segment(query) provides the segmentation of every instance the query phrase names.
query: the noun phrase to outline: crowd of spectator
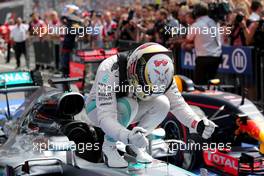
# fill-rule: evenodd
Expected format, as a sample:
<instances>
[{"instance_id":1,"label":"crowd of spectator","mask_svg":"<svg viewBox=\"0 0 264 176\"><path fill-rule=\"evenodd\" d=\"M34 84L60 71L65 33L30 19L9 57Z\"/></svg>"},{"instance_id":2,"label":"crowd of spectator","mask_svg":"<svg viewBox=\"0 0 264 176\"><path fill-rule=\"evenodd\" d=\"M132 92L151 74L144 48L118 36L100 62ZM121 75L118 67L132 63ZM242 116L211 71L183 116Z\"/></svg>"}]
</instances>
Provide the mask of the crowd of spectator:
<instances>
[{"instance_id":1,"label":"crowd of spectator","mask_svg":"<svg viewBox=\"0 0 264 176\"><path fill-rule=\"evenodd\" d=\"M263 9L262 0L168 0L164 0L159 3L147 4L142 4L140 0L136 0L129 6L121 4L119 6L109 7L103 10L94 9L89 11L80 9L78 16L81 20L76 20L79 26L91 27L99 29L98 33L92 33L82 36L75 35L65 42L65 38L61 33L48 34L47 26L59 27L67 24L61 17L61 13L54 10L40 14L33 12L30 19L24 19L24 23L28 24L29 41L32 38L38 38L42 40L56 40L61 41L64 45L68 42L75 43L74 41L80 41L86 44L87 48L108 48L115 47L119 41L129 41L137 43L150 42L150 41L160 43L175 51L180 48L189 49L195 48L197 53L201 53L201 56L209 56L218 57L222 54L219 48L222 45L244 46L251 45L258 47L263 48L263 33L264 29L263 22L264 13ZM220 27L223 29L221 34L218 32L211 41L202 39L209 37L195 35L188 33L175 33L172 36L172 31L181 27L186 27L197 26L202 27L209 24L212 27ZM2 30L13 24L14 20L9 22L0 27L0 33L2 37L6 42L10 49L13 39L10 35L12 29L6 30ZM36 35L34 32L36 27L46 30L43 36ZM10 58L8 56L6 62L9 62ZM217 53L204 53L214 51Z\"/></svg>"},{"instance_id":2,"label":"crowd of spectator","mask_svg":"<svg viewBox=\"0 0 264 176\"><path fill-rule=\"evenodd\" d=\"M186 36L181 36L177 35L173 36L166 34L165 30L165 26L178 27L181 25L185 26L192 25L196 20L193 12L192 14L194 5L201 2L198 0L163 0L161 4L146 4L142 5L140 0L136 0L131 6L124 6L110 7L102 11L93 10L80 12L80 17L83 21L83 25L88 26L98 26L100 30L99 35L94 35L86 36L86 39L90 41L91 47L107 47L107 43L116 41L117 40L129 40L137 42L154 41L172 47L179 43L181 44ZM201 1L207 3L208 9L208 15L222 26L232 26L232 33L227 37L223 37L223 43L233 45L250 45L254 42L253 37L255 32L260 25L262 25L263 9L261 0L230 0L226 1L202 0ZM60 20L60 13L53 10L42 14L33 13L30 19L23 19L26 23L30 24L29 31L32 36L32 27L49 25L54 26L62 25L63 24ZM6 39L7 38L1 29L2 38ZM12 20L10 24L15 23ZM0 28L4 28L5 24Z\"/></svg>"}]
</instances>

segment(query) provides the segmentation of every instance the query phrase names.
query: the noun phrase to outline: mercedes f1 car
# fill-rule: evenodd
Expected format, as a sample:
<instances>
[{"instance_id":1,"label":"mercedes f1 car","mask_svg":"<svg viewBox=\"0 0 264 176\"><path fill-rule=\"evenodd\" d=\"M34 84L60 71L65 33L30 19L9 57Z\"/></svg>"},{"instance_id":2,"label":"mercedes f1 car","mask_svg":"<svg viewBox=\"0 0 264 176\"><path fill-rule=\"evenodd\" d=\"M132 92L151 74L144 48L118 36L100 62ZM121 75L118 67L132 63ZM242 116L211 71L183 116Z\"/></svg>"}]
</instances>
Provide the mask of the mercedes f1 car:
<instances>
[{"instance_id":1,"label":"mercedes f1 car","mask_svg":"<svg viewBox=\"0 0 264 176\"><path fill-rule=\"evenodd\" d=\"M34 80L31 76L30 72L19 72L18 77L24 75L23 79L19 82L13 84L7 79L15 76L18 72L3 74L1 78L4 80L2 84L4 88L0 89L3 93L7 94L11 92L26 91L30 90L30 95L26 96L24 103L17 109L13 115L8 114L5 123L13 122L6 135L8 138L0 147L0 172L7 176L22 175L77 175L93 175L97 176L114 175L122 176L125 175L149 175L153 176L170 175L186 175L191 176L195 174L163 161L156 159L152 164L140 164L135 161L135 157L132 156L122 144L118 144L118 149L130 163L128 168L118 169L109 168L102 162L101 151L103 136L103 132L99 129L90 125L80 120L87 115L83 110L84 102L84 98L79 92L65 91L59 88L40 86L34 85ZM157 156L167 156L175 154L169 153L164 146L165 142L161 138L165 136L164 131L160 129L155 131L149 136L150 144L149 148L150 152ZM66 78L48 81L53 85L70 82L75 80Z\"/></svg>"},{"instance_id":2,"label":"mercedes f1 car","mask_svg":"<svg viewBox=\"0 0 264 176\"><path fill-rule=\"evenodd\" d=\"M12 122L8 120L11 120L13 114L20 105L24 102L26 98L30 96L31 92L40 86L44 85L43 84L42 78L40 73L39 72L27 71L16 71L14 72L11 71L7 72L1 72L0 75L0 145L5 141L7 137L6 134L8 130L8 126L12 126ZM6 131L6 133L3 132Z\"/></svg>"},{"instance_id":3,"label":"mercedes f1 car","mask_svg":"<svg viewBox=\"0 0 264 176\"><path fill-rule=\"evenodd\" d=\"M177 155L170 157L170 162L189 170L195 169L197 165L207 168L222 175L264 175L264 118L261 110L254 105L251 101L245 98L245 94L242 96L222 91L221 90L220 80L211 80L207 86L198 86L194 85L193 81L186 77L178 75L174 77L178 87L187 103L192 107L195 112L201 116L206 116L215 122L218 126L211 139L205 141L196 135L192 133L170 114L160 126L165 129L168 139L177 139L182 140L187 144L199 145L204 147L188 149L178 152Z\"/></svg>"}]
</instances>

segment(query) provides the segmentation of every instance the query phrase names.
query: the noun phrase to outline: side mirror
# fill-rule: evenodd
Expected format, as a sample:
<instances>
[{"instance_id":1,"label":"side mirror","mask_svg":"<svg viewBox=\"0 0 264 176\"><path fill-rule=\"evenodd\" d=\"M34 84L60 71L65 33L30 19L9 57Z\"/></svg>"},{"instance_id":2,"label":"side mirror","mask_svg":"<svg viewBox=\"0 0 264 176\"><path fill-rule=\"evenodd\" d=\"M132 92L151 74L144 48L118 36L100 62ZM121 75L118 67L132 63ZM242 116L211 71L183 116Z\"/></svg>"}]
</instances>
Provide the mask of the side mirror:
<instances>
[{"instance_id":1,"label":"side mirror","mask_svg":"<svg viewBox=\"0 0 264 176\"><path fill-rule=\"evenodd\" d=\"M81 112L84 106L84 100L83 96L79 93L75 92L71 92L69 93L65 93L60 99L58 105L58 110L60 114L64 115L68 115L73 116Z\"/></svg>"}]
</instances>

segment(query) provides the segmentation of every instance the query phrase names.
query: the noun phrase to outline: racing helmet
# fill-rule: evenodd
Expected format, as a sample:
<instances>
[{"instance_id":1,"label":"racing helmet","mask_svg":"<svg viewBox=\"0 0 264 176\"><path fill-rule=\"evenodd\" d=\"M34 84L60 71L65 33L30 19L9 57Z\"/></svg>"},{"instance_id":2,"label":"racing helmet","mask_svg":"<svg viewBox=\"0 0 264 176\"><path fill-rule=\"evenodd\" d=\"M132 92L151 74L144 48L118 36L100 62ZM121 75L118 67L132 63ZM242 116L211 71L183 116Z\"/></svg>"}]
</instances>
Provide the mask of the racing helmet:
<instances>
[{"instance_id":1,"label":"racing helmet","mask_svg":"<svg viewBox=\"0 0 264 176\"><path fill-rule=\"evenodd\" d=\"M65 6L62 12L61 17L62 21L64 22L65 20L73 22L75 26L73 27L77 27L82 24L83 20L81 18L81 14L82 12L79 7L73 4L69 4Z\"/></svg>"},{"instance_id":2,"label":"racing helmet","mask_svg":"<svg viewBox=\"0 0 264 176\"><path fill-rule=\"evenodd\" d=\"M148 100L154 97L164 94L168 87L170 86L173 79L174 71L173 59L172 52L166 48L159 44L150 42L142 45L137 48L128 56L127 71L127 76L129 84L133 89L132 92L141 100Z\"/></svg>"},{"instance_id":3,"label":"racing helmet","mask_svg":"<svg viewBox=\"0 0 264 176\"><path fill-rule=\"evenodd\" d=\"M81 13L81 11L79 7L73 4L67 4L64 8L62 14L67 14L80 15Z\"/></svg>"}]
</instances>

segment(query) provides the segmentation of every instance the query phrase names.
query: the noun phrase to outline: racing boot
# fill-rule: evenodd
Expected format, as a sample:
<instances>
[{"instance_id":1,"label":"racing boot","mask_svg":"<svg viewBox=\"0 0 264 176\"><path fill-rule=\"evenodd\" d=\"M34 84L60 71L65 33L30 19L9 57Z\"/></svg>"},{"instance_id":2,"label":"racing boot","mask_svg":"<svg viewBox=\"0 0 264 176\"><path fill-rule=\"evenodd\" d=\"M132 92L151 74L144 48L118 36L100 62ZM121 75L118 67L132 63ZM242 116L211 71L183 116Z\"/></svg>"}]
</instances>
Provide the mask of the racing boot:
<instances>
[{"instance_id":1,"label":"racing boot","mask_svg":"<svg viewBox=\"0 0 264 176\"><path fill-rule=\"evenodd\" d=\"M146 163L144 164L151 163L152 163L153 159L152 156L151 156L147 153L145 148L139 148L133 145L128 145L128 150L129 150L128 152L133 156L136 158L137 162L142 163Z\"/></svg>"},{"instance_id":2,"label":"racing boot","mask_svg":"<svg viewBox=\"0 0 264 176\"><path fill-rule=\"evenodd\" d=\"M128 167L128 162L121 156L117 150L116 143L117 142L111 142L108 140L104 140L103 147L102 145L102 149L104 156L104 161L107 166L113 168L124 168Z\"/></svg>"}]
</instances>

